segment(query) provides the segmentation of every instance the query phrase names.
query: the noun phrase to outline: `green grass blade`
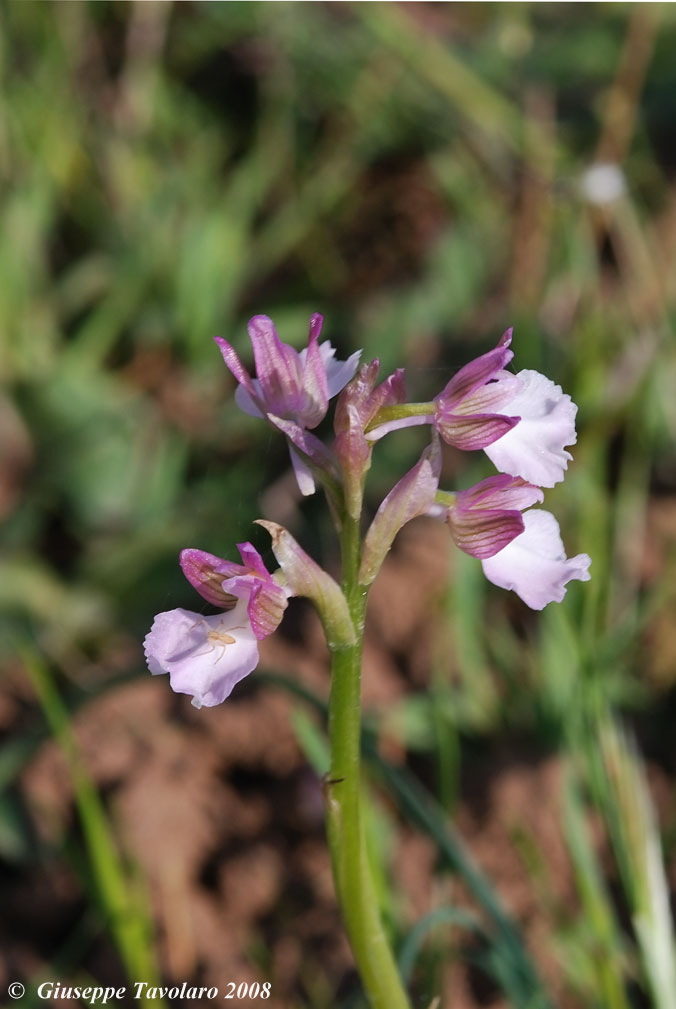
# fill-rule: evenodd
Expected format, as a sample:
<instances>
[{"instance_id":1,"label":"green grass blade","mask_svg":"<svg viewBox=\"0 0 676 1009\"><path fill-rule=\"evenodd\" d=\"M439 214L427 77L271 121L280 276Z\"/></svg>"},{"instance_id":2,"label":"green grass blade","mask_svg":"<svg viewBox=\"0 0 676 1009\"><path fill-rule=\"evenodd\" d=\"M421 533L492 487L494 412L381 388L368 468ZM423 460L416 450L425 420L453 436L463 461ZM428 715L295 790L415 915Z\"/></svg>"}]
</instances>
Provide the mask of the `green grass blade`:
<instances>
[{"instance_id":1,"label":"green grass blade","mask_svg":"<svg viewBox=\"0 0 676 1009\"><path fill-rule=\"evenodd\" d=\"M109 927L130 981L146 980L151 984L159 978L159 972L154 958L151 925L143 894L136 879L132 879L117 850L99 794L84 764L72 729L68 711L58 691L47 666L31 648L23 647L19 651L35 690L52 734L64 754L72 781L75 802L82 829L96 896L105 920Z\"/></svg>"},{"instance_id":2,"label":"green grass blade","mask_svg":"<svg viewBox=\"0 0 676 1009\"><path fill-rule=\"evenodd\" d=\"M451 925L475 931L482 931L482 926L476 916L461 908L446 906L436 909L419 920L411 931L402 945L398 958L400 973L407 984L422 946L429 932L443 925Z\"/></svg>"},{"instance_id":3,"label":"green grass blade","mask_svg":"<svg viewBox=\"0 0 676 1009\"><path fill-rule=\"evenodd\" d=\"M589 954L589 967L596 976L596 989L602 996L604 1009L630 1009L624 986L622 965L623 942L595 850L592 846L585 817L585 808L579 786L574 777L574 772L569 769L564 782L563 801L563 825L581 902L581 911L593 936L593 950Z\"/></svg>"},{"instance_id":4,"label":"green grass blade","mask_svg":"<svg viewBox=\"0 0 676 1009\"><path fill-rule=\"evenodd\" d=\"M608 824L620 867L625 892L631 908L632 920L646 978L654 1000L655 1009L676 1009L676 960L673 923L670 908L670 895L663 862L661 842L654 808L636 747L629 735L609 717L599 731L601 755L605 777L603 795Z\"/></svg>"},{"instance_id":5,"label":"green grass blade","mask_svg":"<svg viewBox=\"0 0 676 1009\"><path fill-rule=\"evenodd\" d=\"M368 748L369 758L408 819L435 841L443 863L461 876L488 916L493 931L492 938L502 957L502 980L514 1003L521 1009L551 1009L552 1004L527 950L514 924L502 906L499 896L473 860L434 799L408 771L393 766L381 759L371 744Z\"/></svg>"}]
</instances>

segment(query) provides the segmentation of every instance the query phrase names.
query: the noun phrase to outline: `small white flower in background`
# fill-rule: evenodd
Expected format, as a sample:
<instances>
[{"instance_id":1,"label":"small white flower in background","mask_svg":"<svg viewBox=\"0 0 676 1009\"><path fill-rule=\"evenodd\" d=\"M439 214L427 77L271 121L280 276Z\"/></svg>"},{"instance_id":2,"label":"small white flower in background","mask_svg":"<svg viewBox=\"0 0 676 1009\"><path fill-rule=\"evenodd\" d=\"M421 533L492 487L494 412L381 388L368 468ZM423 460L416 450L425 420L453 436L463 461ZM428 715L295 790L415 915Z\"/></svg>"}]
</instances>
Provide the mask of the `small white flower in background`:
<instances>
[{"instance_id":1,"label":"small white flower in background","mask_svg":"<svg viewBox=\"0 0 676 1009\"><path fill-rule=\"evenodd\" d=\"M592 165L582 175L580 186L583 196L591 203L597 205L605 205L618 199L626 193L626 181L625 176L620 166L611 162L600 162Z\"/></svg>"}]
</instances>

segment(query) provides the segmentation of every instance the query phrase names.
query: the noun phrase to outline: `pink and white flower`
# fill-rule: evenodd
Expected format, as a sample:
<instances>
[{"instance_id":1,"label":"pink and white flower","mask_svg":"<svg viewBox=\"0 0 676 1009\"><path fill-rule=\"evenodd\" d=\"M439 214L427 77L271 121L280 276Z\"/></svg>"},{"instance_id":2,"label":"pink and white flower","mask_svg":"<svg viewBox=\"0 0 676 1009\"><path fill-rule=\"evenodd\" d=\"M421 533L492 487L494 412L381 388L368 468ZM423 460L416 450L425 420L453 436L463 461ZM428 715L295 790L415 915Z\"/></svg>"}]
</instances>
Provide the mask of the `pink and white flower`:
<instances>
[{"instance_id":1,"label":"pink and white flower","mask_svg":"<svg viewBox=\"0 0 676 1009\"><path fill-rule=\"evenodd\" d=\"M558 385L536 371L524 370L515 375L505 370L513 357L511 347L512 329L503 334L495 348L465 365L432 402L425 404L405 404L384 409L366 435L372 442L398 428L422 424L432 424L445 442L463 450L483 449L500 472L519 477L537 486L550 487L562 480L571 456L565 447L576 443L575 421L577 407Z\"/></svg>"},{"instance_id":2,"label":"pink and white flower","mask_svg":"<svg viewBox=\"0 0 676 1009\"><path fill-rule=\"evenodd\" d=\"M471 362L459 371L435 400L436 408L434 423L443 439L461 449L483 449L499 471L525 480L538 486L551 487L562 480L571 456L564 447L576 443L575 421L577 407L558 385L536 371L524 370L514 375L503 370L514 354L509 349L511 330L507 330L495 349Z\"/></svg>"},{"instance_id":3,"label":"pink and white flower","mask_svg":"<svg viewBox=\"0 0 676 1009\"><path fill-rule=\"evenodd\" d=\"M584 553L570 559L566 556L556 519L547 511L536 509L520 513L544 498L542 490L518 477L501 474L487 479L467 490L458 492L453 503L446 509L445 516L455 543L465 552L481 560L484 573L489 580L500 587L513 590L533 609L541 609L550 602L563 600L569 580L589 580L590 558Z\"/></svg>"},{"instance_id":4,"label":"pink and white flower","mask_svg":"<svg viewBox=\"0 0 676 1009\"><path fill-rule=\"evenodd\" d=\"M285 429L277 421L291 422L296 433L295 442L298 447L298 431L315 428L326 415L329 400L339 393L355 374L361 351L356 352L346 361L335 360L335 350L329 342L318 343L323 320L321 314L315 313L310 318L308 346L299 352L279 339L272 320L264 315L253 316L248 325L256 368L256 378L252 378L230 343L221 337L215 338L226 364L239 384L235 395L236 401L243 411L253 416L264 418L278 428ZM302 494L313 494L315 486L311 471L302 455L290 444L290 455ZM306 439L304 443L305 454L311 454L313 441Z\"/></svg>"},{"instance_id":5,"label":"pink and white flower","mask_svg":"<svg viewBox=\"0 0 676 1009\"><path fill-rule=\"evenodd\" d=\"M258 642L247 616L246 600L242 599L228 612L206 617L194 612L180 608L158 614L145 640L144 647L149 671L154 674L169 673L171 688L176 692L190 694L195 707L212 706L220 703L228 697L235 685L255 668L259 661Z\"/></svg>"},{"instance_id":6,"label":"pink and white flower","mask_svg":"<svg viewBox=\"0 0 676 1009\"><path fill-rule=\"evenodd\" d=\"M214 616L205 616L180 608L158 614L144 643L148 668L152 674L169 673L171 686L176 692L192 694L195 707L216 705L227 698L236 684L256 667L259 659L258 641L272 633L280 623L291 592L277 582L267 570L260 555L249 542L238 545L244 564L237 564L196 549L185 549L181 555L181 566L187 578L202 596L225 611Z\"/></svg>"}]
</instances>

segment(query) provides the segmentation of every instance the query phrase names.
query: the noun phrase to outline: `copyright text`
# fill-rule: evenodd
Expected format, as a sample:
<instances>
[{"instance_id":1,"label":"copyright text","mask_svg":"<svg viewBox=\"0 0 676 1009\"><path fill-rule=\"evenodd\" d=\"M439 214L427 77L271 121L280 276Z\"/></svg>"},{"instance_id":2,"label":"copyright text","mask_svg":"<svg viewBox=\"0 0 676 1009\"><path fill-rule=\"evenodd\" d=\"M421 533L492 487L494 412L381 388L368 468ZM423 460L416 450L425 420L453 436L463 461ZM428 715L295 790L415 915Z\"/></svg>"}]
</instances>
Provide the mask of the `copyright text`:
<instances>
[{"instance_id":1,"label":"copyright text","mask_svg":"<svg viewBox=\"0 0 676 1009\"><path fill-rule=\"evenodd\" d=\"M136 1000L175 999L187 1000L208 999L227 999L259 998L264 1000L271 998L271 982L228 982L221 991L218 987L193 986L186 983L169 987L155 986L143 981L135 982L130 987L71 986L52 981L44 981L37 989L37 996L43 1000L77 999L89 1005L103 1005L125 998L129 992Z\"/></svg>"}]
</instances>

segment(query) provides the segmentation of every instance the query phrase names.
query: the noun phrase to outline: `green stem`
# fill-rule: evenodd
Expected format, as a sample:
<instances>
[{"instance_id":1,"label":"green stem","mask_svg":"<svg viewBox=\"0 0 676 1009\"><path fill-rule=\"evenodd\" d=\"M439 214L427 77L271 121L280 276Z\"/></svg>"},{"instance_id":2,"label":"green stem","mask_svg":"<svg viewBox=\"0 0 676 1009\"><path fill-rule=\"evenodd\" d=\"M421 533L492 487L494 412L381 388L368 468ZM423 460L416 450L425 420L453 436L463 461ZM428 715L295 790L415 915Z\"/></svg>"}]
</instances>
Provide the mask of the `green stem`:
<instances>
[{"instance_id":1,"label":"green stem","mask_svg":"<svg viewBox=\"0 0 676 1009\"><path fill-rule=\"evenodd\" d=\"M353 953L372 1009L410 1009L410 1004L402 984L380 917L377 897L366 850L360 806L361 779L360 764L361 705L360 699L362 647L367 590L358 581L361 546L358 523L346 516L342 528L343 570L343 590L347 599L357 638L354 645L334 648L332 655L332 685L329 706L329 730L331 753L331 766L327 792L328 835L336 887Z\"/></svg>"},{"instance_id":2,"label":"green stem","mask_svg":"<svg viewBox=\"0 0 676 1009\"><path fill-rule=\"evenodd\" d=\"M428 419L434 415L436 411L436 403L433 401L422 403L411 403L397 404L381 408L372 419L366 428L367 433L382 424L393 420L399 420L412 417L420 417L420 423L429 422Z\"/></svg>"}]
</instances>

